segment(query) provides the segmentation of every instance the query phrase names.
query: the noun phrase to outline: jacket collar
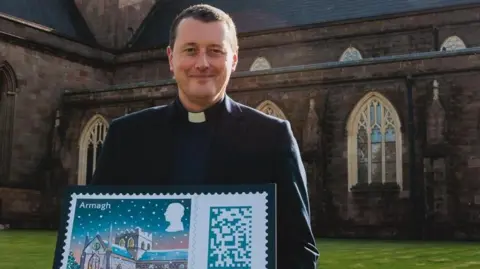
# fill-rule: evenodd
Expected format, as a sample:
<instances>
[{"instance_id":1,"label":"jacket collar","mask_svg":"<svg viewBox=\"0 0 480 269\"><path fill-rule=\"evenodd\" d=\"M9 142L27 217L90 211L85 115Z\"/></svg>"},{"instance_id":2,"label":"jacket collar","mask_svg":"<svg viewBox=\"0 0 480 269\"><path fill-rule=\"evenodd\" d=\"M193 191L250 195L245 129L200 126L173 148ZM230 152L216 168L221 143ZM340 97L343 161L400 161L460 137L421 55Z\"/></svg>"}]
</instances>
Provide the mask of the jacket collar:
<instances>
[{"instance_id":1,"label":"jacket collar","mask_svg":"<svg viewBox=\"0 0 480 269\"><path fill-rule=\"evenodd\" d=\"M238 117L241 115L241 108L238 103L232 100L226 93L223 98L217 103L204 111L207 122L212 120L214 121L218 120L225 115L229 116ZM173 102L167 106L168 118L176 123L184 122L188 122L188 111L185 109L177 95Z\"/></svg>"}]
</instances>

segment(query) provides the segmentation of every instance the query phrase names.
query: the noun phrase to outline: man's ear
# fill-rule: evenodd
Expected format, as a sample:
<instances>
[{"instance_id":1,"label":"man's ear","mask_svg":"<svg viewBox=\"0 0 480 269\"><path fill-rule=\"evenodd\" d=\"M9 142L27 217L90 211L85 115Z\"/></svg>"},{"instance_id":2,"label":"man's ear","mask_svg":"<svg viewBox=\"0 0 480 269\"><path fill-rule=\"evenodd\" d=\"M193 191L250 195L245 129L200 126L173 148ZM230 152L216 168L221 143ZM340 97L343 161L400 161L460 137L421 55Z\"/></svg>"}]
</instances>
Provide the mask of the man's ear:
<instances>
[{"instance_id":1,"label":"man's ear","mask_svg":"<svg viewBox=\"0 0 480 269\"><path fill-rule=\"evenodd\" d=\"M173 65L172 61L173 55L173 50L169 45L166 50L167 50L167 54L169 61L169 67L171 72L173 72Z\"/></svg>"},{"instance_id":2,"label":"man's ear","mask_svg":"<svg viewBox=\"0 0 480 269\"><path fill-rule=\"evenodd\" d=\"M232 72L235 71L238 63L238 51L239 53L238 47L235 51L234 49L233 55L232 68Z\"/></svg>"}]
</instances>

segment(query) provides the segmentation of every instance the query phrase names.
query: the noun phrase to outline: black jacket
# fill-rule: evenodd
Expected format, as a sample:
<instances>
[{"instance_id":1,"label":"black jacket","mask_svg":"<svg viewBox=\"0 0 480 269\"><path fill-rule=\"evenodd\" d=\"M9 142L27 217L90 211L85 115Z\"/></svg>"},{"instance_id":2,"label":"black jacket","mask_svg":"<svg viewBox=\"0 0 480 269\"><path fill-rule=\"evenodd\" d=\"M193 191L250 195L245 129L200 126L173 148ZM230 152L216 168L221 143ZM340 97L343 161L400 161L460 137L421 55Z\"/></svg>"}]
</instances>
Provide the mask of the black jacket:
<instances>
[{"instance_id":1,"label":"black jacket","mask_svg":"<svg viewBox=\"0 0 480 269\"><path fill-rule=\"evenodd\" d=\"M258 111L234 101L227 96L218 109L206 117L215 117L216 127L207 167L206 184L252 184L277 183L277 269L316 269L318 254L310 223L310 212L305 171L300 155L298 145L293 135L289 122L266 115ZM187 117L186 112L178 109L178 99L171 104L147 109L113 120L109 128L96 168L92 185L175 185L172 179L173 154L175 150L175 126Z\"/></svg>"}]
</instances>

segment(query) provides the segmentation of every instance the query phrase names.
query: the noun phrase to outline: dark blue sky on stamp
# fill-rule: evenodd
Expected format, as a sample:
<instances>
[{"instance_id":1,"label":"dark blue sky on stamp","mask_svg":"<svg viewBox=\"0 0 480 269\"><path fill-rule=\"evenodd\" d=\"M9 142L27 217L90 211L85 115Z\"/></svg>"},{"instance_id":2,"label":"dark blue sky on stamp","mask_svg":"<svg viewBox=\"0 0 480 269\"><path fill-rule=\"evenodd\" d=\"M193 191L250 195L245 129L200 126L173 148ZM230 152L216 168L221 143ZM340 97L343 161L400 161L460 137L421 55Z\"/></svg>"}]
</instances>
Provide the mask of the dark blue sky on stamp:
<instances>
[{"instance_id":1,"label":"dark blue sky on stamp","mask_svg":"<svg viewBox=\"0 0 480 269\"><path fill-rule=\"evenodd\" d=\"M103 241L107 241L112 236L114 238L128 230L133 230L138 227L142 232L151 233L153 238L152 247L153 250L170 249L188 249L188 244L191 209L191 203L190 199L81 199L77 200L73 225L71 242L72 250L76 253L85 246L86 235L91 241L97 234L102 237Z\"/></svg>"}]
</instances>

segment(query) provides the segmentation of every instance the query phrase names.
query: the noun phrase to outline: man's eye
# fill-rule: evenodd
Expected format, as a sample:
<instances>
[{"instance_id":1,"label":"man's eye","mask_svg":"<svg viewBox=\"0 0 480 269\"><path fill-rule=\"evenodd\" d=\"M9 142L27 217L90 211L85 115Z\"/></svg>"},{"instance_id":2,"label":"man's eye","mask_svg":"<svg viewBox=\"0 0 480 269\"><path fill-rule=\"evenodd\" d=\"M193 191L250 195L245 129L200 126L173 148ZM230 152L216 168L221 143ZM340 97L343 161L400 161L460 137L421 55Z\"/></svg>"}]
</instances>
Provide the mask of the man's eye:
<instances>
[{"instance_id":1,"label":"man's eye","mask_svg":"<svg viewBox=\"0 0 480 269\"><path fill-rule=\"evenodd\" d=\"M212 51L216 54L222 54L225 52L223 50L219 49L213 49Z\"/></svg>"}]
</instances>

